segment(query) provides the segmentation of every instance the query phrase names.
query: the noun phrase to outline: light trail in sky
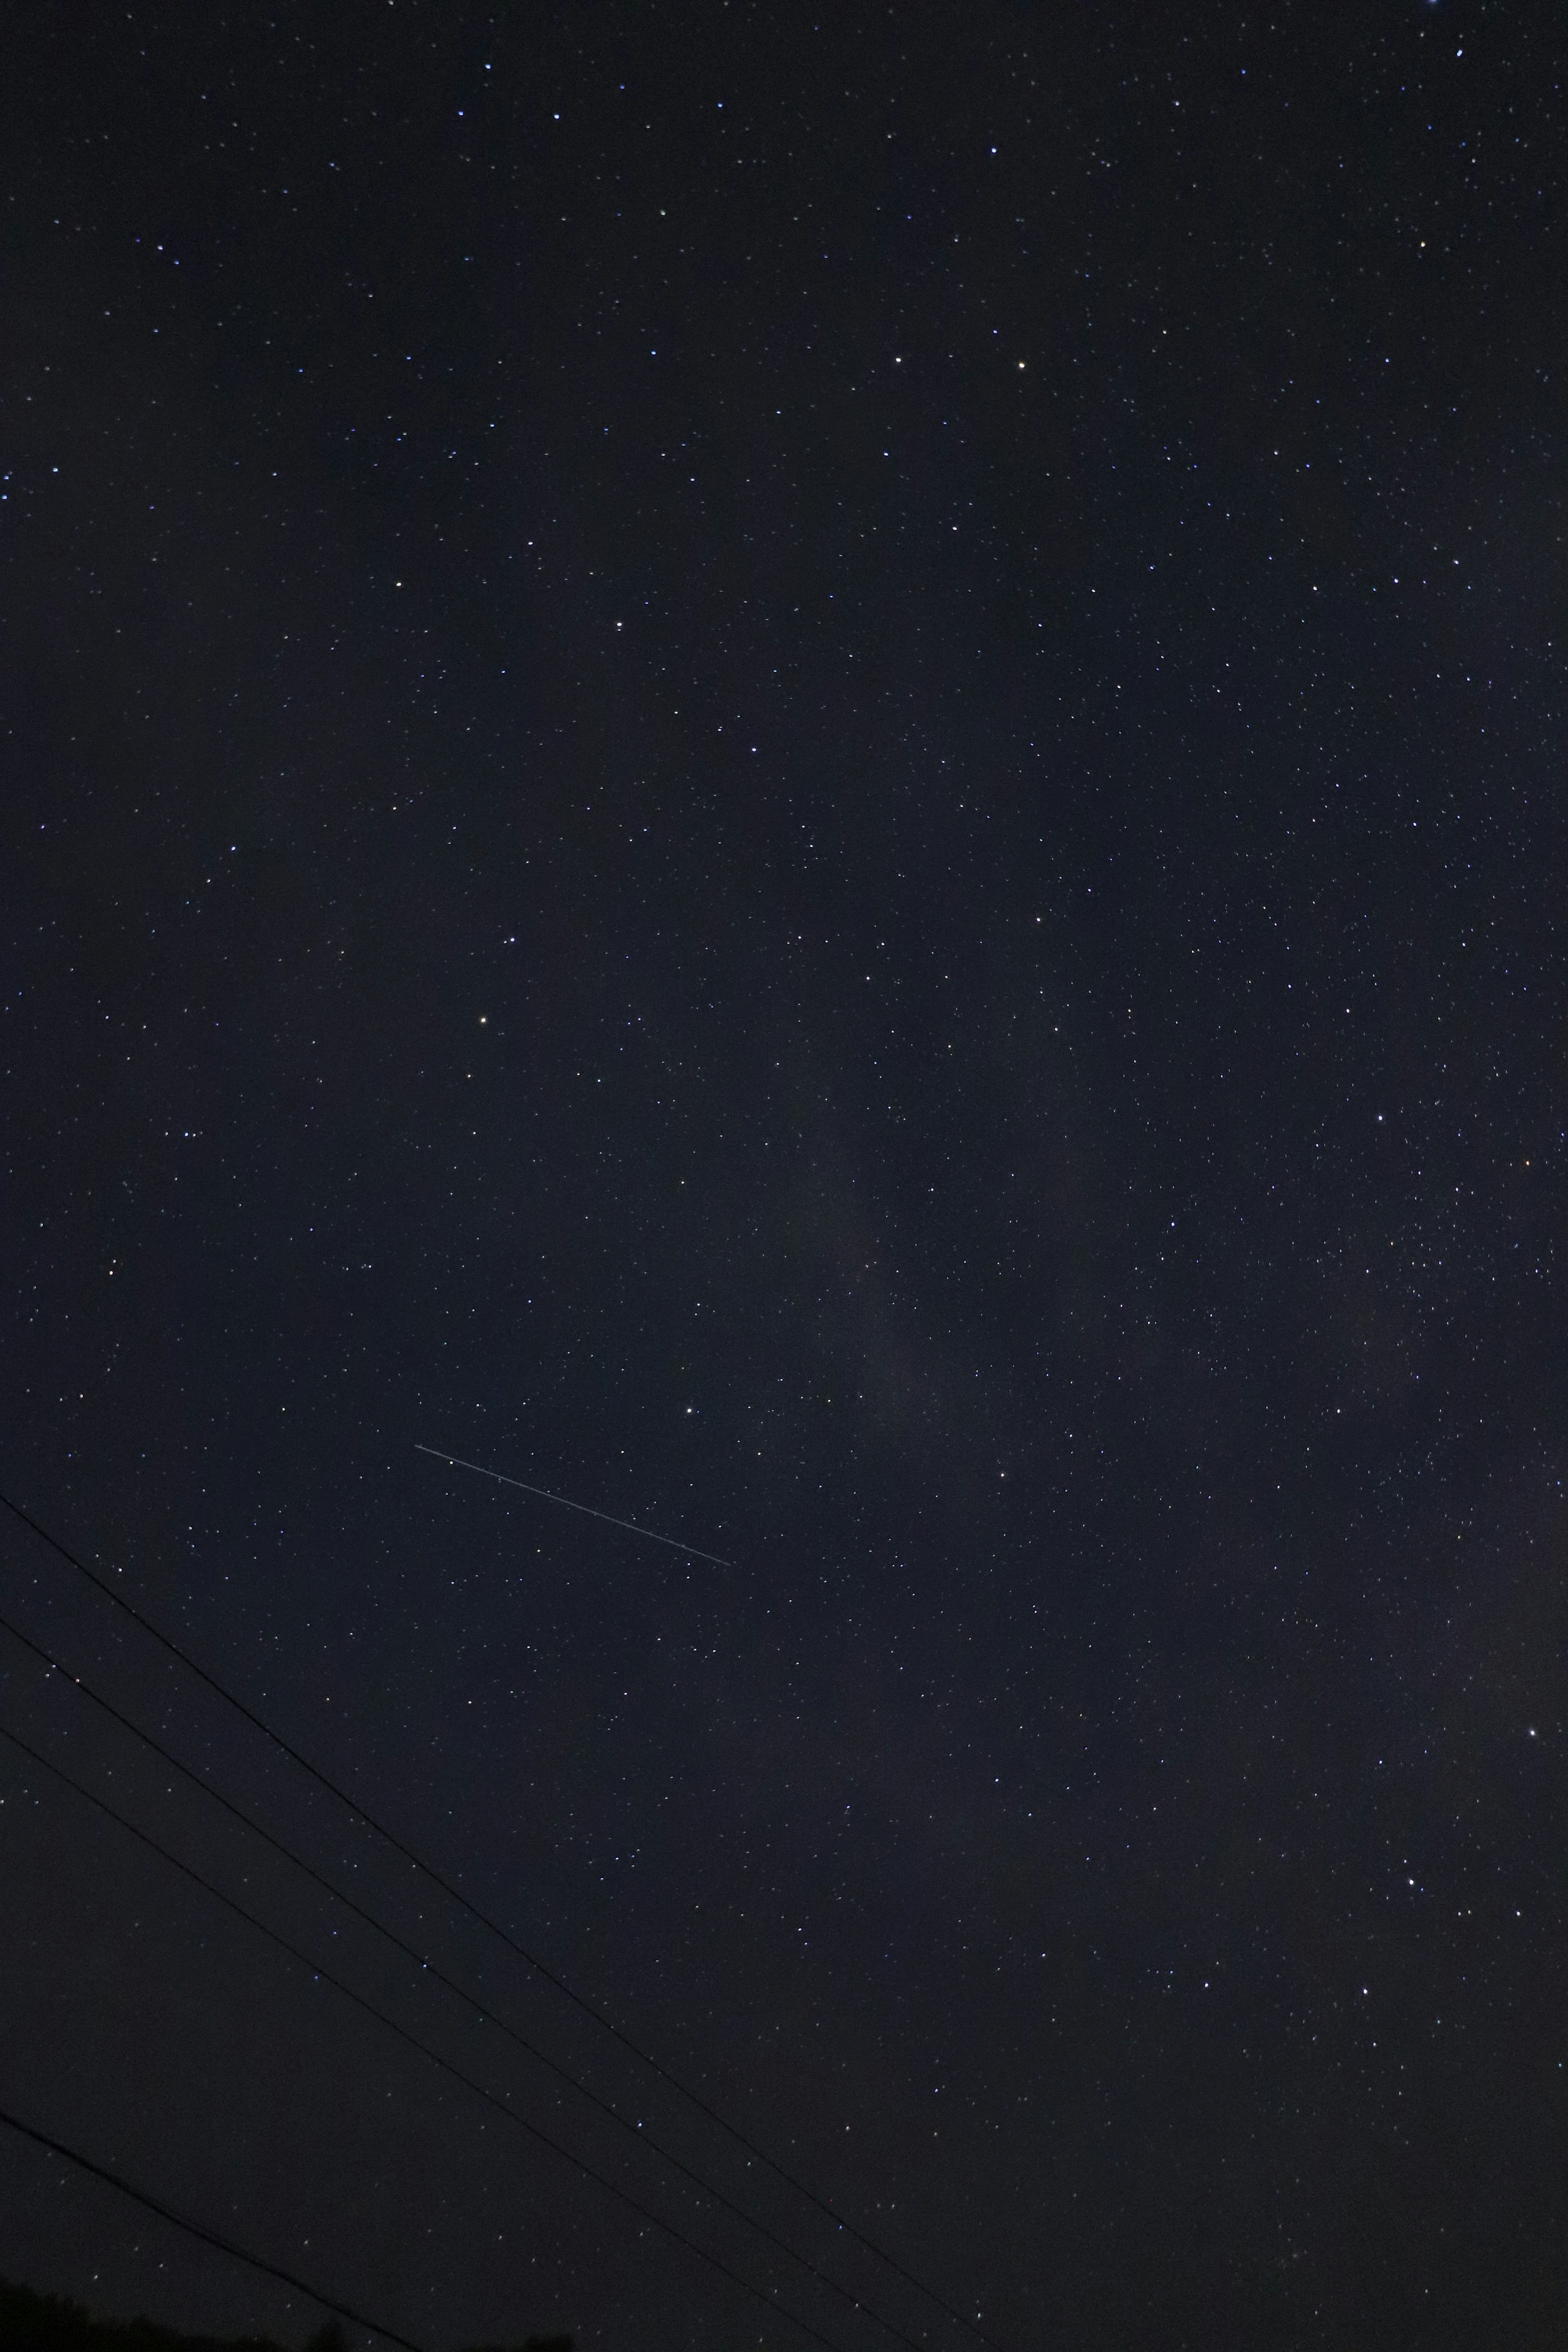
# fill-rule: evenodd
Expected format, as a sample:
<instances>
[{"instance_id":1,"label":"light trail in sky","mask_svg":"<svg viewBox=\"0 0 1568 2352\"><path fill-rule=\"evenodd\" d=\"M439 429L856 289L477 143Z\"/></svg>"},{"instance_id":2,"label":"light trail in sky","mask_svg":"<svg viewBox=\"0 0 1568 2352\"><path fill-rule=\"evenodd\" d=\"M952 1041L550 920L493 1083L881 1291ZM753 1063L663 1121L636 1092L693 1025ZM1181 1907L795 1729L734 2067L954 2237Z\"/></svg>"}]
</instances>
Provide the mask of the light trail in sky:
<instances>
[{"instance_id":1,"label":"light trail in sky","mask_svg":"<svg viewBox=\"0 0 1568 2352\"><path fill-rule=\"evenodd\" d=\"M694 1546L500 1472L416 1442L416 1449L453 1466L460 1467L602 1521L683 1553L691 1558L732 1569L736 1563Z\"/></svg>"}]
</instances>

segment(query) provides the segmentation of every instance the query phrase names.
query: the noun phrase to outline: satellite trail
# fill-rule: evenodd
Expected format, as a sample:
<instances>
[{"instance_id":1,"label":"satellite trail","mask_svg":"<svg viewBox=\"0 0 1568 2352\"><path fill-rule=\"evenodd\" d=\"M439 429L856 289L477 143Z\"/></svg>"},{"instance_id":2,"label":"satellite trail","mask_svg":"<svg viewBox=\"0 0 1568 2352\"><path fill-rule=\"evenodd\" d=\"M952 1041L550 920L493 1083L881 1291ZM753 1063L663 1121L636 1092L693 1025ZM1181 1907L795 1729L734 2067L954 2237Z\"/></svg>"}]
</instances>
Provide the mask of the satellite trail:
<instances>
[{"instance_id":1,"label":"satellite trail","mask_svg":"<svg viewBox=\"0 0 1568 2352\"><path fill-rule=\"evenodd\" d=\"M509 1475L417 1443L416 1449L452 1465L463 1468L605 1522L694 1558L728 1568L736 1567L736 1563L688 1544Z\"/></svg>"}]
</instances>

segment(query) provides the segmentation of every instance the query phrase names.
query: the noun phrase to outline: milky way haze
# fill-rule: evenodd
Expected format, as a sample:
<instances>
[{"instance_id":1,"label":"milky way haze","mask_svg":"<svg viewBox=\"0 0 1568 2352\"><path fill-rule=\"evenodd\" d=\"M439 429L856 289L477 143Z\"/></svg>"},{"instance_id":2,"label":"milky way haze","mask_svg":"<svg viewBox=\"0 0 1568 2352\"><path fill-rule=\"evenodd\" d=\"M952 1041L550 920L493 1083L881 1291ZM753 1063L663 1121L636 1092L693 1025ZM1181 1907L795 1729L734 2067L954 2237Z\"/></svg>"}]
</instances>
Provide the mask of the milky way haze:
<instances>
[{"instance_id":1,"label":"milky way haze","mask_svg":"<svg viewBox=\"0 0 1568 2352\"><path fill-rule=\"evenodd\" d=\"M562 1979L1008 2352L1556 2346L1565 2331L1564 1297L1565 21L1546 3L838 9L745 5L178 9L130 4L14 23L4 87L0 719L4 1233L0 1486ZM585 2352L712 2352L810 2341L316 1977L326 1969L846 2352L898 2341L472 2012L4 1633L0 1720L311 1956L296 1963L33 1760L0 1740L0 2105L438 2352L570 2328ZM616 2043L7 1517L0 1612L590 2089L929 2352L975 2340ZM319 2310L0 2130L0 2276L187 2327L304 2339ZM526 1488L698 1547L689 1558Z\"/></svg>"}]
</instances>

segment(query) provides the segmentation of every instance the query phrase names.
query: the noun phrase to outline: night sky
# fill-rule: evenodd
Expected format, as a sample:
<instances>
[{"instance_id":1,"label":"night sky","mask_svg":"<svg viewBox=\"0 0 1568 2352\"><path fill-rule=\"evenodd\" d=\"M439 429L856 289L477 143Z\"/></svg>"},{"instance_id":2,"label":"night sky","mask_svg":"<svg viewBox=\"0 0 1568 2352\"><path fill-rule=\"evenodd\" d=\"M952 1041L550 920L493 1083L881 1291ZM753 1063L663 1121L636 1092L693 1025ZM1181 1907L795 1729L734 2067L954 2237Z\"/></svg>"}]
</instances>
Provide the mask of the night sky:
<instances>
[{"instance_id":1,"label":"night sky","mask_svg":"<svg viewBox=\"0 0 1568 2352\"><path fill-rule=\"evenodd\" d=\"M1568 21L1552 0L924 6L820 12L787 0L14 12L0 101L0 1487L651 2053L1010 2352L1503 2346L1568 2339ZM806 2346L775 2317L291 1960L12 1745L0 1742L0 2105L434 2349L569 2328L587 2352ZM652 2136L930 2352L976 2339L747 2156L294 1769L16 1520L0 1527L0 1612ZM0 1633L0 1720L424 2040L848 2352L899 2341L719 2210ZM0 2273L113 2311L300 2341L321 2316L12 2134L0 2131ZM698 1558L447 1465L422 1444L688 1542Z\"/></svg>"}]
</instances>

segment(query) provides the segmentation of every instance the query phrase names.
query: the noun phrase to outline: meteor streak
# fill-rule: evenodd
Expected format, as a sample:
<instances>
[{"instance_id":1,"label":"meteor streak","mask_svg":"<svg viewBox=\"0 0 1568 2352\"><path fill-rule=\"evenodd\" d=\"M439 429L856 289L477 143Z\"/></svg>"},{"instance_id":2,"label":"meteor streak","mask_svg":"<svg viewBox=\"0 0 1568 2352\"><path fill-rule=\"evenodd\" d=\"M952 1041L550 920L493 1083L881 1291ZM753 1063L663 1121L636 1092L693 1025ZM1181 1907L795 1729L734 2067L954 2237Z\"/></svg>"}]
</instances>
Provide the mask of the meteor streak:
<instances>
[{"instance_id":1,"label":"meteor streak","mask_svg":"<svg viewBox=\"0 0 1568 2352\"><path fill-rule=\"evenodd\" d=\"M731 1569L737 1563L612 1515L489 1468L417 1443L415 1448L452 1466L461 1467L605 1522L694 1558Z\"/></svg>"}]
</instances>

